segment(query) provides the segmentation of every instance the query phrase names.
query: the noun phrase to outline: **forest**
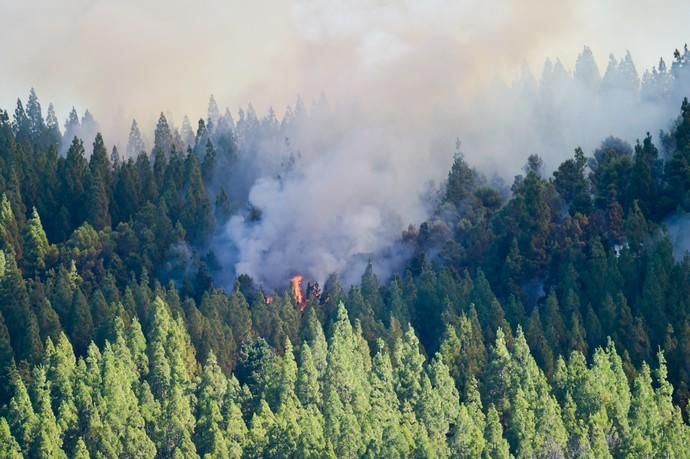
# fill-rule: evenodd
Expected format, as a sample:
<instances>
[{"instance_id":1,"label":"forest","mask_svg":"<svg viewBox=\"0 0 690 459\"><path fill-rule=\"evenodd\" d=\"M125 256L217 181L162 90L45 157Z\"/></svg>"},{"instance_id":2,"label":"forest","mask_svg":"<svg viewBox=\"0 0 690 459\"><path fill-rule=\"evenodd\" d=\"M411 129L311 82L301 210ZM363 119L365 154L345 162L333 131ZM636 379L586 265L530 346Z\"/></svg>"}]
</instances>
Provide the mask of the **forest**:
<instances>
[{"instance_id":1,"label":"forest","mask_svg":"<svg viewBox=\"0 0 690 459\"><path fill-rule=\"evenodd\" d=\"M428 219L401 232L395 248L409 254L403 266L384 278L376 274L377 257L372 255L356 284L345 284L335 272L322 284L269 286L229 268L218 251L219 236L232 217L260 223L263 210L251 205L248 190L257 163L248 160L265 138L282 138L291 125L310 115L299 104L279 121L274 112L260 119L250 107L234 120L228 111L222 114L212 96L207 119L199 119L195 133L186 117L179 130L161 112L149 150L135 120L125 152L108 147L93 116L72 111L62 128L51 104L45 114L33 89L24 103L19 99L13 114L0 110L0 457L148 458L379 457L576 458L687 457L690 386L690 256L671 230L690 218L690 101L681 99L670 130L642 134L634 144L609 136L591 154L579 148L549 174L538 154L527 155L524 169L509 186L471 167L458 147L446 181L430 197L434 210ZM665 64L653 73L657 90L672 94L687 83L690 54L685 48L667 71ZM300 167L300 156L288 144L277 174L286 175Z\"/></svg>"}]
</instances>

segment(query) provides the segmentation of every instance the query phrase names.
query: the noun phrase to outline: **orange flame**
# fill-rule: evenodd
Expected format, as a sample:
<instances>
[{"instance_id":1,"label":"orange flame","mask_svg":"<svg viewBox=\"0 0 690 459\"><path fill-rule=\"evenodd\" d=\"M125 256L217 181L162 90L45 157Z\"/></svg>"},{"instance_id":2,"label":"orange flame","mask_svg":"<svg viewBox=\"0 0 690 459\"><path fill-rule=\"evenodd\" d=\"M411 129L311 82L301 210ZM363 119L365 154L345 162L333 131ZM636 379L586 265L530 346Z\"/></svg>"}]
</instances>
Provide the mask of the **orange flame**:
<instances>
[{"instance_id":1,"label":"orange flame","mask_svg":"<svg viewBox=\"0 0 690 459\"><path fill-rule=\"evenodd\" d=\"M265 303L268 304L272 304L273 300L273 296L269 295L265 297Z\"/></svg>"},{"instance_id":2,"label":"orange flame","mask_svg":"<svg viewBox=\"0 0 690 459\"><path fill-rule=\"evenodd\" d=\"M295 299L300 307L301 311L303 309L304 303L301 288L301 283L303 279L303 275L297 274L291 278L290 283L291 281L292 292Z\"/></svg>"}]
</instances>

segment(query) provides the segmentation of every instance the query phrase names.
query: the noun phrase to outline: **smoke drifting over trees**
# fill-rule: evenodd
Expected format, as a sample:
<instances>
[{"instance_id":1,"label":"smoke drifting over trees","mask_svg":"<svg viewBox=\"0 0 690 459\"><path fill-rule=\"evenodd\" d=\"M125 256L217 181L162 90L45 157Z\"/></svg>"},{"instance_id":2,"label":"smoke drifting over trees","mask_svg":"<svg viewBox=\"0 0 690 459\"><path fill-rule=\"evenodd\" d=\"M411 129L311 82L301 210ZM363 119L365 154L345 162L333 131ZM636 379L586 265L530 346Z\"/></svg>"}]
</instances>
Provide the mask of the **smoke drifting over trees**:
<instances>
[{"instance_id":1,"label":"smoke drifting over trees","mask_svg":"<svg viewBox=\"0 0 690 459\"><path fill-rule=\"evenodd\" d=\"M630 52L620 59L612 56L602 71L589 48L585 46L570 72L558 59L546 61L538 80L526 70L510 86L500 85L478 92L467 104L448 109L436 104L395 111L369 110L354 102L331 102L324 94L307 109L301 99L280 118L272 109L259 116L251 105L232 114L220 107L212 95L205 118L193 124L186 115L177 127L169 116L161 115L152 134L152 157L175 148L180 153L190 148L201 162L210 152L221 161L208 179L213 199L227 200L227 224L222 218L211 243L228 283L235 274L245 273L270 286L281 286L296 270L322 282L332 272L340 273L348 283L357 279L368 259L375 256L380 276L385 277L410 255L397 242L406 226L420 223L431 214L453 158L456 137L467 160L491 177L497 175L509 181L529 154L540 154L549 172L580 145L589 156L604 138L614 135L632 144L649 130L654 134L670 127L683 94L688 93L688 50L680 50L668 63L662 59L652 70L637 70ZM100 127L88 110L81 118L73 108L65 121L61 152L67 150L75 136L91 141ZM117 150L125 159L147 152L146 131L133 120L127 142ZM34 97L27 102L27 112L40 110ZM58 123L53 110L50 123Z\"/></svg>"},{"instance_id":2,"label":"smoke drifting over trees","mask_svg":"<svg viewBox=\"0 0 690 459\"><path fill-rule=\"evenodd\" d=\"M690 51L682 45L690 10L678 0L653 8L639 0L495 0L306 0L208 1L201 7L180 1L11 0L0 2L3 71L0 75L0 457L343 457L616 457L686 457L690 435L690 105Z\"/></svg>"},{"instance_id":3,"label":"smoke drifting over trees","mask_svg":"<svg viewBox=\"0 0 690 459\"><path fill-rule=\"evenodd\" d=\"M181 2L78 2L60 7L38 0L34 4L54 18L40 30L23 25L34 8L19 6L8 13L13 25L6 30L43 49L56 43L68 50L59 57L35 58L36 49L8 50L9 61L17 64L12 76L23 84L32 80L40 93L59 94L56 105L65 118L63 153L76 133L88 146L97 130L91 117L66 112L75 100L94 111L107 141L118 145L118 154L132 157L169 137L181 153L189 146L202 159L208 142L196 119L200 111L209 131L233 133L238 161L215 179L213 189L226 191L234 207L234 215L216 240L224 267L248 272L273 285L284 282L296 265L305 265L317 279L385 251L407 225L421 222L433 207L433 191L444 181L458 137L467 160L490 176L497 174L509 182L529 154L539 154L550 171L580 145L589 154L610 134L629 142L668 127L687 88L681 83L686 55L672 65L661 63L645 74L652 52L631 33L629 45L599 32L611 6L593 6L587 2L505 1L489 7L479 2L353 2L304 0L291 3L264 1L234 8L191 8ZM586 47L575 60L574 40L579 48L588 35L619 50L625 45L643 54L644 67L636 66L630 53L602 62ZM627 15L649 18L649 31L662 41L679 20L649 10L640 2L626 2ZM295 107L282 118L282 108L300 93L308 107ZM99 50L86 67L73 59L85 53L83 46ZM60 69L49 82L38 77L46 72L35 64ZM564 62L554 56L540 67L544 54L567 50ZM219 96L207 112L201 107L209 91ZM261 220L242 214L248 205L261 213ZM261 109L247 108L242 115L236 110L251 100ZM89 39L65 38L64 28ZM523 62L525 69L515 78L510 76ZM156 114L165 109L166 128ZM164 129L153 135L155 124ZM127 119L136 116L138 126Z\"/></svg>"},{"instance_id":4,"label":"smoke drifting over trees","mask_svg":"<svg viewBox=\"0 0 690 459\"><path fill-rule=\"evenodd\" d=\"M606 67L599 68L589 48L585 47L577 59L572 72L566 70L560 60L547 60L538 81L527 70L509 87L499 86L490 94L483 94L476 99L477 112L473 114L463 137L467 150L480 152L480 158L505 172L515 169L524 154L537 153L545 159L547 168L552 169L578 145L590 153L603 138L612 135L631 142L643 137L647 130L656 135L660 129L667 130L683 96L688 92L687 69L688 51L682 49L671 66L662 57L655 67L645 70L636 67L630 52L620 59L611 54Z\"/></svg>"},{"instance_id":5,"label":"smoke drifting over trees","mask_svg":"<svg viewBox=\"0 0 690 459\"><path fill-rule=\"evenodd\" d=\"M372 255L381 255L408 224L420 222L434 206L433 189L444 180L451 158L453 131L449 127L444 137L435 135L457 121L437 122L441 129L415 126L404 114L380 119L377 114L329 110L322 105L296 123L289 118L284 123L280 135L273 135L274 144L259 141L258 151L264 165L279 150L281 140L289 139L282 149L297 164L282 171L261 166L248 194L249 203L262 212L260 221L249 221L239 216L232 217L226 234L238 249L236 269L270 283L283 282L296 267L321 280L331 272L341 272L355 266L354 274L361 272L361 261ZM545 170L550 171L580 146L590 155L605 137L613 135L632 143L651 128L654 134L671 126L681 97L688 89L688 50L680 51L669 67L662 58L659 65L639 75L629 52L620 60L612 56L604 71L600 72L589 48L585 47L576 62L574 72L568 72L559 61L547 61L539 82L526 73L510 87L503 87L478 97L474 113L458 114L460 139L468 160L477 165L489 175L498 171L504 178L516 172L528 154L539 154L545 161ZM247 151L242 139L262 139L255 133L239 133L240 159ZM271 127L271 114L262 124ZM384 274L388 265L382 262L379 267ZM433 133L426 140L423 132Z\"/></svg>"}]
</instances>

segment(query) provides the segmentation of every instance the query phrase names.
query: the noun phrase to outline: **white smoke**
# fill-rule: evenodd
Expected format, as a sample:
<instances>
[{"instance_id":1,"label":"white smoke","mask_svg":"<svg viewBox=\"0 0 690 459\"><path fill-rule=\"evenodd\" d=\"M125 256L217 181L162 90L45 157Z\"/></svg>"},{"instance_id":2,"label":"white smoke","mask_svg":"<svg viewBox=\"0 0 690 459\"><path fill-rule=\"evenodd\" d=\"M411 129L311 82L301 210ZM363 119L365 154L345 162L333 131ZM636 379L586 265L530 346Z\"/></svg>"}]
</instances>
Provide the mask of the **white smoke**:
<instances>
[{"instance_id":1,"label":"white smoke","mask_svg":"<svg viewBox=\"0 0 690 459\"><path fill-rule=\"evenodd\" d=\"M673 255L676 260L681 260L690 254L690 213L679 211L664 221L673 249Z\"/></svg>"},{"instance_id":2,"label":"white smoke","mask_svg":"<svg viewBox=\"0 0 690 459\"><path fill-rule=\"evenodd\" d=\"M360 275L361 262L371 256L379 256L399 238L403 228L424 219L429 210L420 193L431 180L446 173L452 158L446 151L439 152L419 141L419 137L407 134L364 115L341 117L322 113L311 115L286 133L297 152L294 167L277 171L275 158L279 148L263 145L256 154L267 164L249 191L249 202L262 213L257 222L241 215L233 216L215 250L236 259L235 272L249 274L263 283L273 286L280 285L297 272L305 274L308 278L323 281L328 274L336 272L351 280ZM376 262L381 273L389 271L399 258L387 254ZM238 252L224 250L229 242ZM272 153L274 162L272 168L269 157Z\"/></svg>"},{"instance_id":3,"label":"white smoke","mask_svg":"<svg viewBox=\"0 0 690 459\"><path fill-rule=\"evenodd\" d=\"M62 116L75 104L81 111L88 106L100 123L108 143L124 143L130 123L126 118L136 117L144 133L150 133L161 109L177 116L205 113L203 103L212 92L222 104L236 107L252 101L265 113L271 103L280 108L299 93L308 101L325 92L333 108L328 112L311 110L308 118L268 140L248 137L238 125L241 158L232 183L224 184L237 204L247 200L263 214L258 222L235 215L214 247L221 262L271 285L283 285L288 275L298 270L321 281L331 271L342 271L371 255L400 253L390 247L408 223L419 223L430 211L421 195L444 180L451 162L456 138L460 138L468 161L490 173L498 170L506 179L518 172L527 155L538 153L552 169L580 144L589 153L603 138L613 134L630 141L666 126L678 110L681 92L641 99L637 89L628 85L630 65L615 64L609 79L602 62L608 50L639 52L645 68L684 42L688 10L679 0L654 8L639 0L593 1L499 0L494 2L430 0L259 0L252 2L210 0L201 7L178 0L69 1L9 0L0 3L4 71L0 76L0 101L11 110L15 97L34 86L45 105L52 100ZM596 72L586 65L575 76L555 64L542 73L539 67L544 55L563 56L566 67L575 68L574 57L585 42L592 45L600 64ZM528 71L511 86L506 85L524 62L538 74L531 78ZM285 169L286 150L295 152L295 166Z\"/></svg>"},{"instance_id":4,"label":"white smoke","mask_svg":"<svg viewBox=\"0 0 690 459\"><path fill-rule=\"evenodd\" d=\"M507 179L518 172L528 155L536 153L543 157L548 172L572 154L574 148L581 145L588 155L607 137L613 135L630 142L669 127L677 114L680 100L690 85L688 66L661 67L640 77L629 53L621 60L611 57L605 72L600 71L589 49L585 48L571 73L560 64L547 62L539 82L526 72L512 85L479 91L470 99L459 98L455 108L447 101L394 112L361 109L360 105L342 104L330 111L318 110L283 132L299 155L294 167L281 173L275 168L277 143L263 142L254 153L263 164L247 196L251 205L260 210L262 218L255 222L236 214L228 224L224 241L235 248L228 257L237 273L247 273L269 285L280 285L297 271L321 281L331 272L339 272L352 282L361 271L363 259L376 258L380 274L387 275L405 256L397 244L403 229L428 217L432 205L421 197L430 189L443 183L451 163L455 136L461 137L468 161L488 174L498 171ZM381 256L382 252L399 254L393 259Z\"/></svg>"}]
</instances>

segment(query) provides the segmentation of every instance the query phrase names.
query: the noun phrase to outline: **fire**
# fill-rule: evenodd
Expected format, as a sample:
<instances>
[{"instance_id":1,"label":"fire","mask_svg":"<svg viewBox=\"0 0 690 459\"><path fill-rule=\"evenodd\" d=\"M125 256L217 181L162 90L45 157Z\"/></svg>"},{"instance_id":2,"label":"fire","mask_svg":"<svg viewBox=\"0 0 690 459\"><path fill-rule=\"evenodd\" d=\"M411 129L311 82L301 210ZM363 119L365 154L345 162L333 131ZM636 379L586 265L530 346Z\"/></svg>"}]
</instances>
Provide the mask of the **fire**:
<instances>
[{"instance_id":1,"label":"fire","mask_svg":"<svg viewBox=\"0 0 690 459\"><path fill-rule=\"evenodd\" d=\"M305 294L302 293L302 287L303 275L297 274L290 279L292 293L299 308L300 312L304 312L305 309L308 303L313 304L318 304L320 299L321 293L318 282L312 283L308 281Z\"/></svg>"},{"instance_id":2,"label":"fire","mask_svg":"<svg viewBox=\"0 0 690 459\"><path fill-rule=\"evenodd\" d=\"M273 296L269 295L265 297L265 303L268 304L272 304L273 302Z\"/></svg>"},{"instance_id":3,"label":"fire","mask_svg":"<svg viewBox=\"0 0 690 459\"><path fill-rule=\"evenodd\" d=\"M303 310L305 304L303 299L301 287L301 283L303 279L303 275L297 274L291 278L290 283L291 281L292 292L295 299L301 310Z\"/></svg>"}]
</instances>

